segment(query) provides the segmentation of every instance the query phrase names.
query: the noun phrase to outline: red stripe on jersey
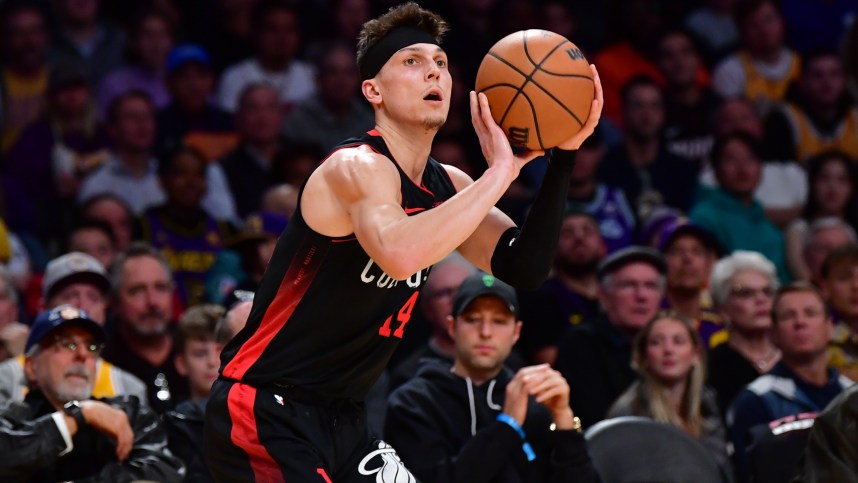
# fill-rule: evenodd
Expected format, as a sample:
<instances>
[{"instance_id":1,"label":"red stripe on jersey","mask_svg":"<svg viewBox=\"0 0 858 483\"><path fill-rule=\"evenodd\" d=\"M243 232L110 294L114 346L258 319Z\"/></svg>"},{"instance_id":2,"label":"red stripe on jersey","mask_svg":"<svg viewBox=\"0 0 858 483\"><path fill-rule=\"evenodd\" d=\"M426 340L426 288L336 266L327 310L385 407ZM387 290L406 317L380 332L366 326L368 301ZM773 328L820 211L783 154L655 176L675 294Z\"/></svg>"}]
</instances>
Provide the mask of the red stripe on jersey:
<instances>
[{"instance_id":1,"label":"red stripe on jersey","mask_svg":"<svg viewBox=\"0 0 858 483\"><path fill-rule=\"evenodd\" d=\"M271 341L286 324L312 282L321 264L323 254L317 245L306 243L293 259L282 280L277 293L263 316L258 328L242 346L223 371L223 376L241 381L248 369L260 358Z\"/></svg>"},{"instance_id":2,"label":"red stripe on jersey","mask_svg":"<svg viewBox=\"0 0 858 483\"><path fill-rule=\"evenodd\" d=\"M228 393L228 410L232 424L232 428L230 436L233 443L245 451L249 458L255 481L274 482L284 482L285 478L279 466L259 440L254 408L257 389L241 383L235 383Z\"/></svg>"}]
</instances>

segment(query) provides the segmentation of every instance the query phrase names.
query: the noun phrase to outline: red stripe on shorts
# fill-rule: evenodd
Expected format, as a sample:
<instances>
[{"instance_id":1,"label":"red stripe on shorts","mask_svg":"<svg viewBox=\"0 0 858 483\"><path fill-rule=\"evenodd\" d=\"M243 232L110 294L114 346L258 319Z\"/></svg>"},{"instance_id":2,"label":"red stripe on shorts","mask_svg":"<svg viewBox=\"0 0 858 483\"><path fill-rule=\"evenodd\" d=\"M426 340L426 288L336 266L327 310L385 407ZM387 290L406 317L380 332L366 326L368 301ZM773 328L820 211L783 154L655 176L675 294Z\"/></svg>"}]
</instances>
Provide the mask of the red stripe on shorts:
<instances>
[{"instance_id":1,"label":"red stripe on shorts","mask_svg":"<svg viewBox=\"0 0 858 483\"><path fill-rule=\"evenodd\" d=\"M235 383L230 390L228 396L228 410L232 424L232 428L230 436L233 443L244 450L249 458L255 481L269 483L284 482L285 480L279 466L259 440L254 409L254 405L257 389L240 383Z\"/></svg>"}]
</instances>

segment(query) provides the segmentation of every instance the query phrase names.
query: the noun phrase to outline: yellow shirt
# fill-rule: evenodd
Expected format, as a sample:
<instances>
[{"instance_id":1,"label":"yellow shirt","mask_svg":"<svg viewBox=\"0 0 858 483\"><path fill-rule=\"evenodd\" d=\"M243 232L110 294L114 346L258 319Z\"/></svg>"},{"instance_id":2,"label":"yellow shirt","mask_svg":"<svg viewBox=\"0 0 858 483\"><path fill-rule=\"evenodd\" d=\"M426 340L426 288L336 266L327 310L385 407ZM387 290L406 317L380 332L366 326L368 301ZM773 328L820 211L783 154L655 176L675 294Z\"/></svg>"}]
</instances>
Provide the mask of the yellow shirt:
<instances>
[{"instance_id":1,"label":"yellow shirt","mask_svg":"<svg viewBox=\"0 0 858 483\"><path fill-rule=\"evenodd\" d=\"M3 115L4 128L0 142L0 147L4 153L14 144L23 129L42 114L48 81L48 72L45 67L41 73L33 77L24 77L18 76L5 69L2 74L2 81L5 87L5 111Z\"/></svg>"},{"instance_id":2,"label":"yellow shirt","mask_svg":"<svg viewBox=\"0 0 858 483\"><path fill-rule=\"evenodd\" d=\"M806 114L796 104L788 103L784 111L792 127L796 147L796 156L798 161L803 163L809 158L826 151L835 150L843 152L853 159L858 159L858 109L850 109L847 115L840 123L832 136L825 136L816 129Z\"/></svg>"}]
</instances>

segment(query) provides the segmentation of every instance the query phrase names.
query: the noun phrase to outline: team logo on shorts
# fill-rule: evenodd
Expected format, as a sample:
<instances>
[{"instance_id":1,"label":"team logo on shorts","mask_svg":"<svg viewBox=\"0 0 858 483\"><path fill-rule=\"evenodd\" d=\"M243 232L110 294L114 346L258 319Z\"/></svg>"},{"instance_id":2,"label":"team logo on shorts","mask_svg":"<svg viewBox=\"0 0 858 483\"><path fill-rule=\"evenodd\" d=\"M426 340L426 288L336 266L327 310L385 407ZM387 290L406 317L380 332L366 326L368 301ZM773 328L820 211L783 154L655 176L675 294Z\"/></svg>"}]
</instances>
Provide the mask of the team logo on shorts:
<instances>
[{"instance_id":1,"label":"team logo on shorts","mask_svg":"<svg viewBox=\"0 0 858 483\"><path fill-rule=\"evenodd\" d=\"M405 467L396 453L395 449L383 441L379 440L377 444L379 448L371 452L362 459L359 464L358 470L361 475L369 476L375 474L375 479L376 483L417 483L416 479ZM370 464L375 468L366 468Z\"/></svg>"}]
</instances>

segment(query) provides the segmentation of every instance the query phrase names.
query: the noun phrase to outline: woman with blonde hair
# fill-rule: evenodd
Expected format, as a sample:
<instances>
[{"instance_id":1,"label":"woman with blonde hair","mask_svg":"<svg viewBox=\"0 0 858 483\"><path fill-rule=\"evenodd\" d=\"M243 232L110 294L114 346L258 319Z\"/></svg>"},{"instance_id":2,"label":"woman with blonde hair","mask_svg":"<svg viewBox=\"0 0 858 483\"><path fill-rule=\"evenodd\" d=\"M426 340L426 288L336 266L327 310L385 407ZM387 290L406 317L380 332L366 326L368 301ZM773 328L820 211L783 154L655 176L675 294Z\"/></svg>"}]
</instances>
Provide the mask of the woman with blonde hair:
<instances>
[{"instance_id":1,"label":"woman with blonde hair","mask_svg":"<svg viewBox=\"0 0 858 483\"><path fill-rule=\"evenodd\" d=\"M693 323L683 315L673 311L660 313L643 328L634 341L632 361L640 376L615 402L608 413L609 417L634 415L646 417L681 429L700 442L723 468L729 468L726 446L726 432L720 416L714 391L705 386L705 349Z\"/></svg>"}]
</instances>

